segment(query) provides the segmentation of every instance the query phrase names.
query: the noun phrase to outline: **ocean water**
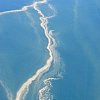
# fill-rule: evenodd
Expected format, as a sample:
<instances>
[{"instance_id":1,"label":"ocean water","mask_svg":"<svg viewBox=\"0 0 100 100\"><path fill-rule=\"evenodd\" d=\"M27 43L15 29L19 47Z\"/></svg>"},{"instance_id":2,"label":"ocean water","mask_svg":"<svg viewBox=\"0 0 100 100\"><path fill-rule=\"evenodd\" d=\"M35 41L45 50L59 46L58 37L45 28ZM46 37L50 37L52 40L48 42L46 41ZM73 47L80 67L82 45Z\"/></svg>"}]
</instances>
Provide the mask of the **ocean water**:
<instances>
[{"instance_id":1,"label":"ocean water","mask_svg":"<svg viewBox=\"0 0 100 100\"><path fill-rule=\"evenodd\" d=\"M54 4L57 10L59 11L57 16L53 19L53 23L60 23L56 25L54 24L52 24L56 32L56 37L58 41L58 48L57 48L64 63L65 69L64 76L62 80L60 80L53 82L53 86L56 88L53 88L54 100L99 100L100 98L100 52L100 44L99 46L100 40L100 1L96 0L95 1L93 0L62 0L60 1L53 1Z\"/></svg>"},{"instance_id":2,"label":"ocean water","mask_svg":"<svg viewBox=\"0 0 100 100\"><path fill-rule=\"evenodd\" d=\"M15 1L11 0L0 0L0 12L12 10L19 9L24 6L32 3L33 2L35 1L33 0L25 0L27 1L23 0L13 0Z\"/></svg>"},{"instance_id":3,"label":"ocean water","mask_svg":"<svg viewBox=\"0 0 100 100\"><path fill-rule=\"evenodd\" d=\"M13 1L9 0L0 1L0 100L100 100L100 44L99 46L100 40L100 33L99 35L100 29L100 0L62 0L55 1L57 0L38 0L34 1L30 0L26 1L22 0L18 1L18 0Z\"/></svg>"},{"instance_id":4,"label":"ocean water","mask_svg":"<svg viewBox=\"0 0 100 100\"><path fill-rule=\"evenodd\" d=\"M45 0L42 1L36 1L26 5L26 1L18 6L13 7L15 8L6 6L6 8L5 9L1 7L0 18L0 69L0 95L0 99L3 100L34 100L44 100L53 99L51 93L50 95L51 81L55 80L57 75L59 71L59 60L59 56L55 49L56 45L55 39L53 37L53 32L54 30L50 28L48 24L50 19L56 16L56 12L52 5L50 4ZM10 4L6 2L8 6ZM45 9L48 11L43 11ZM49 13L46 12L50 11L49 12Z\"/></svg>"}]
</instances>

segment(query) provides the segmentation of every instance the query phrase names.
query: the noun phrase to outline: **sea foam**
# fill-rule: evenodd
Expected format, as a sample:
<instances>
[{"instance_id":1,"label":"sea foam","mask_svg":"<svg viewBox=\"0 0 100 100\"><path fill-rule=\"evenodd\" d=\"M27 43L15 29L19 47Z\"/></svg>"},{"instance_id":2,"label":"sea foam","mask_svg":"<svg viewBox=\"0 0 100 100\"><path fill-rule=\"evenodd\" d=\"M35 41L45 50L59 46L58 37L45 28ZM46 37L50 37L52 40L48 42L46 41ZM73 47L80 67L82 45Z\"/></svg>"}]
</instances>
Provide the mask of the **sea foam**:
<instances>
[{"instance_id":1,"label":"sea foam","mask_svg":"<svg viewBox=\"0 0 100 100\"><path fill-rule=\"evenodd\" d=\"M40 25L41 27L44 31L44 33L48 41L47 48L47 49L49 52L49 57L46 62L44 66L43 65L40 69L39 68L33 76L26 80L26 83L25 81L17 92L16 97L15 99L18 100L24 100L29 90L29 88L33 81L34 82L37 78L41 78L46 72L48 72L51 66L54 62L56 62L59 57L57 55L55 48L57 44L56 43L55 38L54 40L52 33L53 35L53 30L49 30L48 25L48 19L52 18L56 15L56 11L49 3L49 7L54 13L54 14L50 16L45 16L41 10L40 10L38 6L39 4L43 4L47 3L47 0L43 0L39 1L35 1L33 4L26 6L25 6L18 10L4 11L6 12L0 12L0 16L1 15L12 13L21 12L25 12L29 9L28 8L32 7L31 8L35 9L40 16L40 21L41 21ZM51 82L49 81L56 79L54 78L50 78L51 76L50 77L46 79L43 81L45 86L44 88L43 86L43 88L39 90L39 99L42 100L51 100L52 98L52 96L48 96L47 98L44 97L47 97L43 95L47 95L45 94L50 95L49 90L50 92ZM28 16L28 13L25 14ZM57 71L59 70L56 70L53 72ZM58 74L56 73L58 72L54 73L54 74ZM11 100L10 98L9 100Z\"/></svg>"}]
</instances>

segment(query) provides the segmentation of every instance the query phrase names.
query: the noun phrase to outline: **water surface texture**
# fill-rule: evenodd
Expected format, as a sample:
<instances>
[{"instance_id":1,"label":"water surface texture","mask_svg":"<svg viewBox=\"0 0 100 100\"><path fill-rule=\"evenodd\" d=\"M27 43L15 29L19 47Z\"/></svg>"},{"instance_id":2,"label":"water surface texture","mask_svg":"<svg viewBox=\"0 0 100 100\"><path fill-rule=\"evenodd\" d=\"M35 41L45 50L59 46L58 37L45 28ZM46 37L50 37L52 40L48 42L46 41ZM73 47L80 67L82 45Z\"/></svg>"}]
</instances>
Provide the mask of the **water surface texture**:
<instances>
[{"instance_id":1,"label":"water surface texture","mask_svg":"<svg viewBox=\"0 0 100 100\"><path fill-rule=\"evenodd\" d=\"M10 0L0 0L0 100L100 100L100 44L99 46L100 40L100 1L98 0L56 0L14 0L16 1Z\"/></svg>"}]
</instances>

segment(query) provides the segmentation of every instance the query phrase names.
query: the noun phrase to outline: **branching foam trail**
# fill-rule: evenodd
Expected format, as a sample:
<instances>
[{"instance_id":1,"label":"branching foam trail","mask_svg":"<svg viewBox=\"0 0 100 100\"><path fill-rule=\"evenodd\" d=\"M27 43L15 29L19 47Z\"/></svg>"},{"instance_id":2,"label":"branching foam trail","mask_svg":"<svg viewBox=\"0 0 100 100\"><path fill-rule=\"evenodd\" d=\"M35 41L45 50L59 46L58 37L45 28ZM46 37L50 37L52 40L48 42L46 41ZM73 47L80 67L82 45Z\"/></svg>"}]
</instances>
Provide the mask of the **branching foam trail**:
<instances>
[{"instance_id":1,"label":"branching foam trail","mask_svg":"<svg viewBox=\"0 0 100 100\"><path fill-rule=\"evenodd\" d=\"M48 17L45 17L43 13L41 11L37 6L39 4L43 4L47 2L46 0L41 0L43 1L38 1L34 3L33 2L33 7L38 13L41 17L40 16L41 23L42 24L40 24L44 31L45 35L48 40L47 50L49 51L49 58L47 60L46 64L44 66L37 70L37 72L23 84L17 93L16 98L16 100L22 100L23 98L22 99L23 96L27 91L30 85L31 84L33 84L31 83L39 77L43 75L42 74L48 71L53 61L53 56L51 48L52 42L52 38L54 37L50 36L47 24L48 24Z\"/></svg>"},{"instance_id":2,"label":"branching foam trail","mask_svg":"<svg viewBox=\"0 0 100 100\"><path fill-rule=\"evenodd\" d=\"M42 28L44 31L45 35L48 40L47 50L49 51L49 57L46 62L46 64L36 71L38 72L34 73L36 74L34 75L30 78L24 83L23 84L19 90L18 91L16 95L16 98L14 99L19 100L24 100L25 96L25 94L26 96L29 89L29 87L32 83L34 81L39 77L41 77L44 73L48 71L53 61L54 58L53 55L54 57L53 53L54 47L53 49L54 45L53 47L54 44L55 46L54 39L51 34L52 33L51 30L49 32L48 25L48 19L54 17L55 15L47 17L46 17L38 7L38 4L44 4L48 1L46 0L40 0L42 1L37 1L30 5L22 7L22 8L18 10L14 10L2 12L0 12L0 15L11 13L18 12L26 11L29 7L33 7L38 13L40 16L40 18L41 24L40 24ZM52 10L53 8L49 5Z\"/></svg>"}]
</instances>

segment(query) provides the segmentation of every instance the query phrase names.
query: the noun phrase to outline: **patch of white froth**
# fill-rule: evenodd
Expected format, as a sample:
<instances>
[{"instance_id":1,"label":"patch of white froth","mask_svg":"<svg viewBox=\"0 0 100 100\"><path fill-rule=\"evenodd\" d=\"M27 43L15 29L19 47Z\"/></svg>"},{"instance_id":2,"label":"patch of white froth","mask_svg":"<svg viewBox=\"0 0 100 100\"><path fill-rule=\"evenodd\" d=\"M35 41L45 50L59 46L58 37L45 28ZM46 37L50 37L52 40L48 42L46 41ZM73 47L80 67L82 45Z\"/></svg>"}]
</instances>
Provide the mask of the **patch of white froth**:
<instances>
[{"instance_id":1,"label":"patch of white froth","mask_svg":"<svg viewBox=\"0 0 100 100\"><path fill-rule=\"evenodd\" d=\"M7 96L8 100L13 100L13 97L11 91L7 88L9 87L6 87L4 83L0 80L0 84L4 89Z\"/></svg>"},{"instance_id":2,"label":"patch of white froth","mask_svg":"<svg viewBox=\"0 0 100 100\"><path fill-rule=\"evenodd\" d=\"M14 10L8 11L0 12L0 15L8 14L9 13L13 13L25 11L29 8L33 6L33 4L31 5L25 6L18 10Z\"/></svg>"},{"instance_id":3,"label":"patch of white froth","mask_svg":"<svg viewBox=\"0 0 100 100\"><path fill-rule=\"evenodd\" d=\"M23 95L25 98L25 94L27 94L27 90L28 90L30 85L31 85L33 81L37 79L37 78L41 76L46 72L48 71L53 61L53 56L52 52L53 52L51 49L52 41L53 37L49 34L50 31L48 29L48 18L44 16L44 15L41 11L37 6L39 4L43 4L47 2L47 0L43 0L41 1L35 1L37 2L33 3L33 7L38 13L41 17L40 16L41 23L42 24L40 24L44 31L45 35L48 40L47 50L49 51L49 58L47 60L46 64L36 71L38 72L34 73L36 74L34 75L25 82L21 87L17 93L16 98L16 100L24 100ZM52 16L51 17L52 19Z\"/></svg>"},{"instance_id":4,"label":"patch of white froth","mask_svg":"<svg viewBox=\"0 0 100 100\"><path fill-rule=\"evenodd\" d=\"M39 91L39 100L53 100L53 97L50 92L52 86L51 81L56 79L54 78L49 78L47 79L46 79L43 81L45 86L41 89Z\"/></svg>"}]
</instances>

